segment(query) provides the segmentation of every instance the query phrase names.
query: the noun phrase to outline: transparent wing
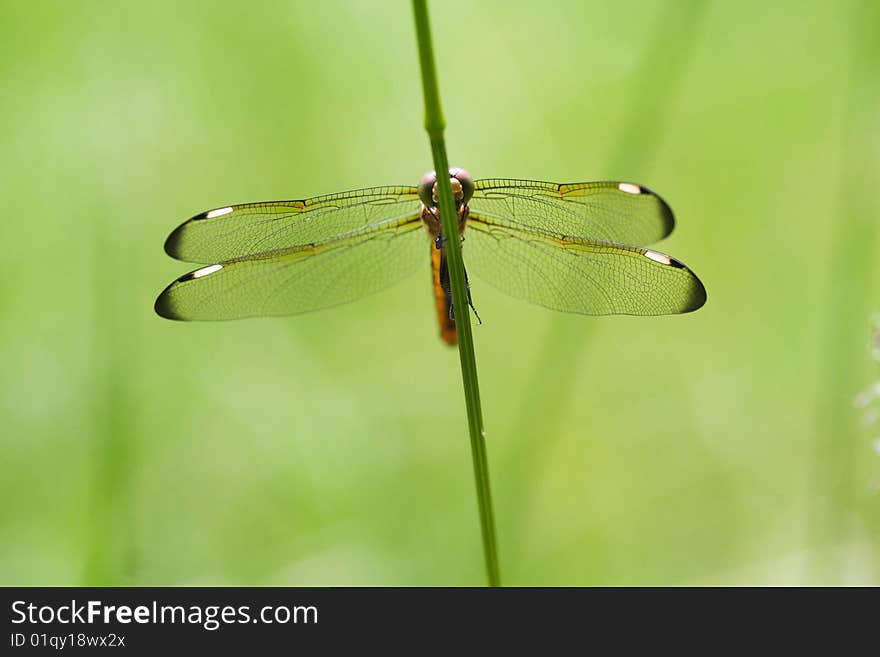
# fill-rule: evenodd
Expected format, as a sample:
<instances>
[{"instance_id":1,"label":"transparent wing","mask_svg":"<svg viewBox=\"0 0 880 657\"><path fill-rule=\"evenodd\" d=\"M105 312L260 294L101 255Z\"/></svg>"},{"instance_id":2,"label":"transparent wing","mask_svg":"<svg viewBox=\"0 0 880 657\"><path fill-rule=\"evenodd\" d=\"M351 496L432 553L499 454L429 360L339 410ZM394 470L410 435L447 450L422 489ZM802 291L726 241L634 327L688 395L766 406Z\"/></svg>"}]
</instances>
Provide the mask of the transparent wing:
<instances>
[{"instance_id":1,"label":"transparent wing","mask_svg":"<svg viewBox=\"0 0 880 657\"><path fill-rule=\"evenodd\" d=\"M181 277L166 288L156 301L155 311L163 317L180 320L222 320L258 316L272 316L298 314L349 302L388 287L415 271L425 257L427 238L416 215L408 219L386 223L381 229L315 245L304 245L232 260L202 268Z\"/></svg>"},{"instance_id":2,"label":"transparent wing","mask_svg":"<svg viewBox=\"0 0 880 657\"><path fill-rule=\"evenodd\" d=\"M664 200L646 187L627 182L592 182L565 184L520 180L486 179L475 181L475 192L469 204L472 211L487 218L503 221L526 230L530 229L561 235L631 244L651 244L669 235L674 227L674 215Z\"/></svg>"},{"instance_id":3,"label":"transparent wing","mask_svg":"<svg viewBox=\"0 0 880 657\"><path fill-rule=\"evenodd\" d=\"M631 315L657 315L683 313L695 310L705 304L706 292L700 280L682 263L657 251L606 242L546 233L527 232L472 213L468 225L464 247L464 256L468 271L510 296L555 310L590 315L626 314Z\"/></svg>"},{"instance_id":4,"label":"transparent wing","mask_svg":"<svg viewBox=\"0 0 880 657\"><path fill-rule=\"evenodd\" d=\"M396 221L418 213L419 205L418 190L414 187L375 187L299 200L251 203L223 207L201 213L180 225L166 240L165 250L172 257L189 262L210 263L306 244L312 244L340 236L354 234L371 225L387 220Z\"/></svg>"}]
</instances>

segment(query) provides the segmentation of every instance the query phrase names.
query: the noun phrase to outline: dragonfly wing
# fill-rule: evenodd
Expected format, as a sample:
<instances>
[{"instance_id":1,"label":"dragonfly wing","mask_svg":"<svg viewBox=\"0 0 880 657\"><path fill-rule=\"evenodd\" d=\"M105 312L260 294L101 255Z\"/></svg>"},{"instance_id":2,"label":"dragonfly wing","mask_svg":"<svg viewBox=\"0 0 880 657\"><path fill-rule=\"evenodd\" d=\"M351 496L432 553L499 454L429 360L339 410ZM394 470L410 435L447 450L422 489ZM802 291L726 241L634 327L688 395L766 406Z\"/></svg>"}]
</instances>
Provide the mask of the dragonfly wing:
<instances>
[{"instance_id":1,"label":"dragonfly wing","mask_svg":"<svg viewBox=\"0 0 880 657\"><path fill-rule=\"evenodd\" d=\"M163 317L180 320L220 320L259 316L292 315L346 303L388 287L415 271L425 256L426 238L416 215L406 220L391 223L380 230L316 244L303 245L231 260L199 269L183 276L167 287L155 302L156 312Z\"/></svg>"},{"instance_id":2,"label":"dragonfly wing","mask_svg":"<svg viewBox=\"0 0 880 657\"><path fill-rule=\"evenodd\" d=\"M395 221L418 213L419 205L418 190L414 187L375 187L299 200L265 202L228 206L200 213L182 224L169 236L165 244L165 251L172 257L189 262L212 263L327 240L336 236L354 234L366 227L387 220Z\"/></svg>"},{"instance_id":3,"label":"dragonfly wing","mask_svg":"<svg viewBox=\"0 0 880 657\"><path fill-rule=\"evenodd\" d=\"M526 232L472 212L468 224L464 252L468 271L510 296L559 311L591 315L625 314L630 315L658 315L690 312L702 306L706 299L705 289L695 274L682 263L657 251L597 240L534 232Z\"/></svg>"},{"instance_id":4,"label":"dragonfly wing","mask_svg":"<svg viewBox=\"0 0 880 657\"><path fill-rule=\"evenodd\" d=\"M520 180L486 179L476 181L474 194L469 204L472 211L487 218L501 220L524 229L590 239L630 244L650 244L662 239L671 233L674 227L674 215L664 200L646 187L627 182L592 182L565 184Z\"/></svg>"}]
</instances>

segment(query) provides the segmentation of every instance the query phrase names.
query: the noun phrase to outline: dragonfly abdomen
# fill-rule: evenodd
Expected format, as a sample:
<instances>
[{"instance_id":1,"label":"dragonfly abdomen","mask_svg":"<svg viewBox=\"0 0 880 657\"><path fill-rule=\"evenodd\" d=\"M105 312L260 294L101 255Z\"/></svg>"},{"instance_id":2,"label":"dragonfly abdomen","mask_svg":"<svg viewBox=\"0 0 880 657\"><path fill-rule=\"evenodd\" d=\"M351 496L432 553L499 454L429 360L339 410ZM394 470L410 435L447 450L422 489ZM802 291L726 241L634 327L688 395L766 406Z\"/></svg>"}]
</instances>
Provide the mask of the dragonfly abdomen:
<instances>
[{"instance_id":1,"label":"dragonfly abdomen","mask_svg":"<svg viewBox=\"0 0 880 657\"><path fill-rule=\"evenodd\" d=\"M441 338L448 344L452 346L457 345L457 335L455 323L452 314L449 291L445 288L448 284L443 273L446 269L446 251L431 244L432 270L432 276L436 309Z\"/></svg>"}]
</instances>

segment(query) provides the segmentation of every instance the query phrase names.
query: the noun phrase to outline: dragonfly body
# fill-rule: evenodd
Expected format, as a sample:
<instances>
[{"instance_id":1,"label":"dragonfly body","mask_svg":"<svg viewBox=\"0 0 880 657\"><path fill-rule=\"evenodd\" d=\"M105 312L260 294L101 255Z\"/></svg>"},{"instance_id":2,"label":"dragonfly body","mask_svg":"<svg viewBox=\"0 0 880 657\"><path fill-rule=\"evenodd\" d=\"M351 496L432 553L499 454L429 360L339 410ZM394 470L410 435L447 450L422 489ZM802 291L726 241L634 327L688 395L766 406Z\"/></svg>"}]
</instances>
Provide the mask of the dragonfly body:
<instances>
[{"instance_id":1,"label":"dragonfly body","mask_svg":"<svg viewBox=\"0 0 880 657\"><path fill-rule=\"evenodd\" d=\"M158 298L154 307L160 316L179 320L213 320L297 314L348 302L388 287L424 265L425 242L430 244L435 306L443 340L455 344L455 329L443 232L436 196L436 177L432 171L423 177L418 187L375 187L300 200L242 204L206 211L181 224L166 240L165 251L176 259L207 264L173 281ZM686 313L701 307L707 297L702 283L683 263L662 253L636 245L653 243L668 235L674 227L673 213L662 199L647 188L626 181L562 184L523 180L487 179L473 181L467 172L458 168L448 171L455 196L459 239L468 238L463 250L466 264L478 277L511 296L560 311L592 315L620 314L651 315Z\"/></svg>"},{"instance_id":2,"label":"dragonfly body","mask_svg":"<svg viewBox=\"0 0 880 657\"><path fill-rule=\"evenodd\" d=\"M453 345L457 344L457 339L446 250L438 201L436 173L432 170L423 176L419 185L419 195L422 203L420 211L420 220L431 238L432 247L432 277L436 309L441 338L448 344ZM474 184L468 172L460 168L452 168L449 173L456 209L458 235L463 238L469 215L468 202L473 194ZM473 308L468 281L467 298L469 303ZM464 278L467 282L467 272Z\"/></svg>"}]
</instances>

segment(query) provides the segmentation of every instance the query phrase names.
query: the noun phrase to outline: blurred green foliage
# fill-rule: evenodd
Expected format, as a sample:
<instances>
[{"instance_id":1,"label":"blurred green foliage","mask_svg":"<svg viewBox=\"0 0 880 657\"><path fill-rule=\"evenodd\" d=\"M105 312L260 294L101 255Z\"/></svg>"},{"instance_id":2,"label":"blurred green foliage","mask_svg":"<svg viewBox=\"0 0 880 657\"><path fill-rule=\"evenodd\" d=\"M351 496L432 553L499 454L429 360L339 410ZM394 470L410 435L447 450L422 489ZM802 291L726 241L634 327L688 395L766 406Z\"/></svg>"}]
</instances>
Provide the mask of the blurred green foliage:
<instances>
[{"instance_id":1,"label":"blurred green foliage","mask_svg":"<svg viewBox=\"0 0 880 657\"><path fill-rule=\"evenodd\" d=\"M426 249L425 273L379 295L348 306L296 318L198 324L164 322L151 309L157 292L188 267L163 255L162 240L180 221L201 210L233 202L301 197L370 185L415 183L430 164L410 6L407 2L163 2L4 2L0 44L2 147L0 190L4 275L0 281L0 584L77 584L482 584L484 576L458 359L436 336ZM694 2L522 3L448 1L431 6L450 159L479 176L571 181L619 178L645 183L669 199L679 218L675 234L658 248L686 261L707 284L709 303L691 316L659 318L563 316L511 300L473 280L473 294L485 324L475 329L504 581L509 584L703 584L880 583L880 463L852 398L879 376L867 348L872 313L880 309L876 222L880 214L880 58L867 26L880 24L876 3Z\"/></svg>"}]
</instances>

